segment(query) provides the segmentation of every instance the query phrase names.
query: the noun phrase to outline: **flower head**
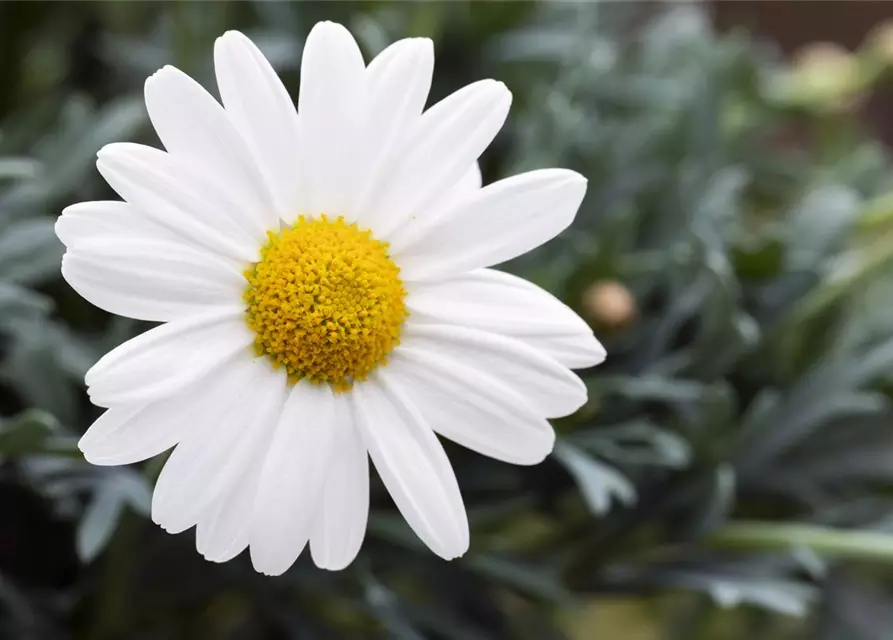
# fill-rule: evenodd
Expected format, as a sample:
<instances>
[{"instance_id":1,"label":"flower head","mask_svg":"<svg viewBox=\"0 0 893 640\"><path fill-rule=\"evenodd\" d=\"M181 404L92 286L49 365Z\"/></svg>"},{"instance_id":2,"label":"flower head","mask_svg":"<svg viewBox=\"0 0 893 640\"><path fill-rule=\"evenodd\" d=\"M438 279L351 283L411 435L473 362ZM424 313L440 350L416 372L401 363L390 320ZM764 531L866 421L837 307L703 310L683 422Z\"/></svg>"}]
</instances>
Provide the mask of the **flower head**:
<instances>
[{"instance_id":1,"label":"flower head","mask_svg":"<svg viewBox=\"0 0 893 640\"><path fill-rule=\"evenodd\" d=\"M555 169L535 171L481 187L476 161L507 118L511 97L505 86L492 80L477 81L424 110L432 77L433 49L428 39L399 40L366 65L352 36L338 24L320 23L305 42L297 109L266 59L244 35L229 31L217 41L214 54L221 104L184 73L167 66L147 80L145 94L149 116L166 150L131 144L111 144L99 151L97 167L124 202L86 202L66 208L56 226L67 248L62 275L87 300L114 314L163 323L107 353L86 375L90 399L107 410L79 441L87 460L100 465L129 464L174 448L161 473L153 496L152 518L172 534L195 526L197 550L211 561L226 561L248 548L256 570L273 575L287 570L307 544L317 566L342 569L354 559L364 538L369 505L369 457L408 524L434 552L447 559L462 555L470 544L467 519L456 478L436 434L511 464L537 464L551 451L555 436L546 419L572 413L586 401L585 387L569 368L593 366L606 356L585 322L549 294L524 280L489 268L546 242L571 224L587 183L575 172Z\"/></svg>"}]
</instances>

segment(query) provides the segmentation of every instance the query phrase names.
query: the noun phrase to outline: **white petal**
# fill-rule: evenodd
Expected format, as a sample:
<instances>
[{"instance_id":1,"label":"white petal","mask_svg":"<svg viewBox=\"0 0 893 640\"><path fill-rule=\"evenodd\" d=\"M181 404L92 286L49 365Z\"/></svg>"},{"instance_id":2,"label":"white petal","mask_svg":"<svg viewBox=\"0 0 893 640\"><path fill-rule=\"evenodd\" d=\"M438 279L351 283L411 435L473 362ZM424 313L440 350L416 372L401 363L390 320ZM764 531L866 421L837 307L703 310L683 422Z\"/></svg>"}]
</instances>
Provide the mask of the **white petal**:
<instances>
[{"instance_id":1,"label":"white petal","mask_svg":"<svg viewBox=\"0 0 893 640\"><path fill-rule=\"evenodd\" d=\"M517 340L470 328L446 325L427 325L415 323L410 319L401 337L401 347L436 354L459 364L475 368L492 378L500 380L519 394L532 409L546 417L558 417L571 414L585 403L587 395L586 387L580 379L566 367L538 351Z\"/></svg>"},{"instance_id":2,"label":"white petal","mask_svg":"<svg viewBox=\"0 0 893 640\"><path fill-rule=\"evenodd\" d=\"M170 154L197 169L209 180L223 188L245 206L237 221L251 234L261 239L268 229L277 227L278 221L268 189L244 139L235 128L222 107L206 90L188 76L174 67L166 66L148 78L145 84L145 97L149 116L160 139Z\"/></svg>"},{"instance_id":3,"label":"white petal","mask_svg":"<svg viewBox=\"0 0 893 640\"><path fill-rule=\"evenodd\" d=\"M310 547L313 560L318 567L329 570L341 570L348 566L358 554L365 536L369 509L369 480L368 455L356 426L357 412L363 410L343 394L336 399L349 405L338 410L347 413L349 420L339 420L332 424L334 443L332 454L311 536Z\"/></svg>"},{"instance_id":4,"label":"white petal","mask_svg":"<svg viewBox=\"0 0 893 640\"><path fill-rule=\"evenodd\" d=\"M555 441L554 431L544 417L535 413L520 395L499 380L482 373L469 363L450 360L435 353L402 346L388 358L388 376L403 388L437 433L483 455L513 464L526 465L538 464L551 452Z\"/></svg>"},{"instance_id":5,"label":"white petal","mask_svg":"<svg viewBox=\"0 0 893 640\"><path fill-rule=\"evenodd\" d=\"M251 559L256 570L267 575L280 575L292 565L300 554L310 537L312 519L322 496L322 489L330 462L334 433L342 428L339 423L350 422L349 413L338 409L346 404L336 401L335 395L329 386L302 382L293 387L283 409L272 444L264 462L251 525L250 544Z\"/></svg>"},{"instance_id":6,"label":"white petal","mask_svg":"<svg viewBox=\"0 0 893 640\"><path fill-rule=\"evenodd\" d=\"M213 383L225 385L230 393L215 406L207 405L203 426L188 434L173 451L159 476L153 497L152 520L173 534L195 525L214 506L215 502L232 490L258 456L264 456L284 402L287 378L281 371L273 371L265 358L249 359L240 359L218 375Z\"/></svg>"},{"instance_id":7,"label":"white petal","mask_svg":"<svg viewBox=\"0 0 893 640\"><path fill-rule=\"evenodd\" d=\"M297 111L288 93L273 68L257 47L244 34L230 30L215 42L214 56L218 87L228 116L246 140L275 200L276 212L289 223L301 212L298 174L300 159L299 127Z\"/></svg>"},{"instance_id":8,"label":"white petal","mask_svg":"<svg viewBox=\"0 0 893 640\"><path fill-rule=\"evenodd\" d=\"M65 208L55 224L55 231L61 242L69 249L74 249L86 244L94 244L98 242L118 242L122 240L163 240L171 242L183 242L169 230L159 225L130 204L119 201L93 201L79 203ZM202 245L193 245L198 248Z\"/></svg>"},{"instance_id":9,"label":"white petal","mask_svg":"<svg viewBox=\"0 0 893 640\"><path fill-rule=\"evenodd\" d=\"M152 329L124 343L102 357L85 375L89 394L95 405L106 406L149 402L167 397L210 374L234 356L248 357L248 347L255 338L243 320L244 311L240 307L168 323Z\"/></svg>"},{"instance_id":10,"label":"white petal","mask_svg":"<svg viewBox=\"0 0 893 640\"><path fill-rule=\"evenodd\" d=\"M516 276L490 269L481 269L444 280L421 285L410 291L406 302L414 322L441 324L446 323L469 327L516 338L545 353L567 367L574 368L590 367L602 362L606 355L605 349L596 339L587 323L559 300L541 288Z\"/></svg>"},{"instance_id":11,"label":"white petal","mask_svg":"<svg viewBox=\"0 0 893 640\"><path fill-rule=\"evenodd\" d=\"M390 234L408 222L423 218L454 189L463 176L491 142L505 121L511 102L511 95L504 84L491 80L483 80L467 86L444 99L426 111L410 133L405 152L378 196L368 204L371 210L390 212L374 230L379 237L390 239Z\"/></svg>"},{"instance_id":12,"label":"white petal","mask_svg":"<svg viewBox=\"0 0 893 640\"><path fill-rule=\"evenodd\" d=\"M133 240L125 237L114 243L100 240L80 245L79 249L69 250L62 260L62 275L79 294L98 307L115 314L148 321L167 321L191 316L217 307L239 305L246 280L234 265L209 253L164 240Z\"/></svg>"},{"instance_id":13,"label":"white petal","mask_svg":"<svg viewBox=\"0 0 893 640\"><path fill-rule=\"evenodd\" d=\"M183 236L232 258L249 262L258 260L261 236L247 231L241 224L247 205L219 185L196 172L187 164L158 149L130 143L113 143L102 148L98 155L97 168L109 184L126 200L155 222L178 236Z\"/></svg>"},{"instance_id":14,"label":"white petal","mask_svg":"<svg viewBox=\"0 0 893 640\"><path fill-rule=\"evenodd\" d=\"M252 513L262 466L262 456L258 455L228 493L223 495L210 509L201 516L196 528L196 550L211 562L226 562L238 555L248 546Z\"/></svg>"},{"instance_id":15,"label":"white petal","mask_svg":"<svg viewBox=\"0 0 893 640\"><path fill-rule=\"evenodd\" d=\"M360 421L362 437L378 472L401 513L418 536L437 554L446 559L453 559L465 553L469 543L469 532L466 512L452 468L440 443L422 416L397 386L387 382L387 367L375 372L368 381L355 386L352 392L360 394L357 401L363 408Z\"/></svg>"},{"instance_id":16,"label":"white petal","mask_svg":"<svg viewBox=\"0 0 893 640\"><path fill-rule=\"evenodd\" d=\"M359 220L364 227L374 228L394 212L384 209L375 209L369 205L376 198L377 192L405 151L407 139L423 110L431 85L434 62L433 42L426 38L411 38L398 41L388 47L372 60L367 69L367 78L369 94L369 106L367 125L367 144L369 152L363 185L357 204Z\"/></svg>"},{"instance_id":17,"label":"white petal","mask_svg":"<svg viewBox=\"0 0 893 640\"><path fill-rule=\"evenodd\" d=\"M88 461L97 465L119 465L128 464L149 458L169 449L207 423L208 409L228 401L233 390L227 383L231 376L225 371L222 376L215 377L215 381L184 390L168 398L143 405L116 407L106 410L80 439L78 446Z\"/></svg>"},{"instance_id":18,"label":"white petal","mask_svg":"<svg viewBox=\"0 0 893 640\"><path fill-rule=\"evenodd\" d=\"M482 176L478 162L474 162L470 169L466 171L454 187L454 193L459 197L469 196L482 187Z\"/></svg>"},{"instance_id":19,"label":"white petal","mask_svg":"<svg viewBox=\"0 0 893 640\"><path fill-rule=\"evenodd\" d=\"M343 26L329 22L321 22L314 26L306 40L302 59L299 110L302 163L300 170L305 199L305 214L315 215L325 213L332 216L343 215L350 220L356 219L354 207L362 177L360 170L367 150L361 128L367 100L365 67L360 50L350 33Z\"/></svg>"},{"instance_id":20,"label":"white petal","mask_svg":"<svg viewBox=\"0 0 893 640\"><path fill-rule=\"evenodd\" d=\"M129 464L150 458L171 448L179 442L188 427L180 418L183 414L184 404L175 400L166 400L137 408L110 408L97 419L80 440L78 446L87 461L94 465L109 466Z\"/></svg>"},{"instance_id":21,"label":"white petal","mask_svg":"<svg viewBox=\"0 0 893 640\"><path fill-rule=\"evenodd\" d=\"M573 220L586 190L586 179L573 171L558 169L546 169L523 174L485 186L453 209L438 216L421 216L405 226L399 237L389 238L394 256L401 268L401 275L408 281L431 279L497 264L518 256L546 242L565 229Z\"/></svg>"}]
</instances>

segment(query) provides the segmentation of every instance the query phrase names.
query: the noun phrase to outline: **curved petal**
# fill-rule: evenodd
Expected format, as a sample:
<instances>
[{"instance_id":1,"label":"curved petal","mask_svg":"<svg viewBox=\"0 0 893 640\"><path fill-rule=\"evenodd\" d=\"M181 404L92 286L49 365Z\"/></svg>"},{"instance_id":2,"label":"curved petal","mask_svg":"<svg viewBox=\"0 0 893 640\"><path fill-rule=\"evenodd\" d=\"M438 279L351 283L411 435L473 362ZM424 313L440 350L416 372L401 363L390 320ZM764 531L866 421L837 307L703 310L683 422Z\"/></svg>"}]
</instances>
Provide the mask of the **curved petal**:
<instances>
[{"instance_id":1,"label":"curved petal","mask_svg":"<svg viewBox=\"0 0 893 640\"><path fill-rule=\"evenodd\" d=\"M166 66L147 79L145 86L145 99L150 119L160 139L169 153L200 171L205 178L225 189L244 206L237 220L252 236L262 238L267 230L278 227L278 221L269 191L245 141L229 119L220 104L200 85L181 71L171 66Z\"/></svg>"},{"instance_id":2,"label":"curved petal","mask_svg":"<svg viewBox=\"0 0 893 640\"><path fill-rule=\"evenodd\" d=\"M504 84L490 79L471 84L447 97L426 111L409 133L405 150L389 177L369 200L368 209L381 221L374 229L377 236L390 240L390 235L411 221L422 218L454 189L463 176L491 142L504 123L511 105L511 95Z\"/></svg>"},{"instance_id":3,"label":"curved petal","mask_svg":"<svg viewBox=\"0 0 893 640\"><path fill-rule=\"evenodd\" d=\"M237 129L244 136L252 151L256 162L269 187L275 202L275 213L290 223L302 211L298 175L300 162L299 121L295 106L275 71L259 49L244 35L235 31L229 31L216 40L214 52L216 75L221 98L227 114Z\"/></svg>"},{"instance_id":4,"label":"curved petal","mask_svg":"<svg viewBox=\"0 0 893 640\"><path fill-rule=\"evenodd\" d=\"M107 406L149 402L173 395L190 384L202 379L241 352L247 359L249 346L255 338L243 321L243 309L235 308L168 323L152 329L124 343L103 356L87 373L85 377L91 401L100 406Z\"/></svg>"},{"instance_id":5,"label":"curved petal","mask_svg":"<svg viewBox=\"0 0 893 640\"><path fill-rule=\"evenodd\" d=\"M78 446L90 464L105 466L129 464L150 458L171 448L207 423L208 407L216 406L229 399L232 389L226 382L232 377L225 372L221 376L222 381L190 388L168 398L138 406L112 407L103 413L79 440Z\"/></svg>"},{"instance_id":6,"label":"curved petal","mask_svg":"<svg viewBox=\"0 0 893 640\"><path fill-rule=\"evenodd\" d=\"M169 154L157 149L130 143L116 143L104 146L98 154L97 169L118 194L156 223L178 236L184 236L199 244L238 260L254 262L258 259L260 246L266 235L249 233L241 224L247 205L223 187L209 180Z\"/></svg>"},{"instance_id":7,"label":"curved petal","mask_svg":"<svg viewBox=\"0 0 893 640\"><path fill-rule=\"evenodd\" d=\"M482 176L479 164L477 161L472 164L471 168L466 171L456 184L453 190L454 194L459 197L464 197L469 196L482 187Z\"/></svg>"},{"instance_id":8,"label":"curved petal","mask_svg":"<svg viewBox=\"0 0 893 640\"><path fill-rule=\"evenodd\" d=\"M342 215L349 220L356 219L355 203L362 178L363 159L368 150L363 137L363 122L367 101L365 67L360 50L350 33L341 25L330 22L321 22L314 26L306 40L302 59L299 107L302 165L300 171L305 200L303 213L314 215L325 213L333 216Z\"/></svg>"},{"instance_id":9,"label":"curved petal","mask_svg":"<svg viewBox=\"0 0 893 640\"><path fill-rule=\"evenodd\" d=\"M98 418L79 441L78 446L87 461L97 466L112 466L129 464L147 459L168 450L180 441L190 426L180 417L190 408L189 404L175 399L169 399L134 409L128 408L111 408Z\"/></svg>"},{"instance_id":10,"label":"curved petal","mask_svg":"<svg viewBox=\"0 0 893 640\"><path fill-rule=\"evenodd\" d=\"M274 371L264 358L248 359L239 359L224 371L214 383L228 386L229 395L215 406L207 405L203 427L192 432L180 442L166 462L156 484L152 505L152 520L171 533L177 533L194 525L213 508L215 502L228 493L244 475L257 456L264 456L284 402L287 377L280 371Z\"/></svg>"},{"instance_id":11,"label":"curved petal","mask_svg":"<svg viewBox=\"0 0 893 640\"><path fill-rule=\"evenodd\" d=\"M548 241L566 228L573 220L586 190L586 179L572 171L557 168L530 172L499 181L481 189L453 209L438 216L420 216L405 226L399 237L389 238L394 256L401 268L401 273L407 281L433 279L497 264L518 256Z\"/></svg>"},{"instance_id":12,"label":"curved petal","mask_svg":"<svg viewBox=\"0 0 893 640\"><path fill-rule=\"evenodd\" d=\"M251 520L262 464L262 456L258 455L248 466L248 468L230 491L217 500L214 505L201 515L196 527L196 550L208 561L221 563L229 561L247 548L249 541Z\"/></svg>"},{"instance_id":13,"label":"curved petal","mask_svg":"<svg viewBox=\"0 0 893 640\"><path fill-rule=\"evenodd\" d=\"M335 399L348 405L338 410L347 414L348 419L335 421L332 425L334 445L310 540L310 548L313 561L320 568L330 570L341 570L350 564L358 553L365 537L369 508L369 480L368 455L356 426L358 413L364 409L353 404L343 394Z\"/></svg>"},{"instance_id":14,"label":"curved petal","mask_svg":"<svg viewBox=\"0 0 893 640\"><path fill-rule=\"evenodd\" d=\"M474 368L494 379L502 381L522 397L527 405L544 417L558 417L572 414L585 403L587 396L586 387L580 379L566 367L538 351L517 340L470 328L446 325L427 325L415 323L411 319L404 328L400 350L404 348L435 354L445 359Z\"/></svg>"},{"instance_id":15,"label":"curved petal","mask_svg":"<svg viewBox=\"0 0 893 640\"><path fill-rule=\"evenodd\" d=\"M360 422L360 431L376 469L402 515L420 538L437 554L446 559L453 559L465 553L469 543L469 532L466 512L452 468L441 445L430 428L416 409L397 387L387 381L387 368L375 371L368 381L355 386L352 392L359 394L363 409Z\"/></svg>"},{"instance_id":16,"label":"curved petal","mask_svg":"<svg viewBox=\"0 0 893 640\"><path fill-rule=\"evenodd\" d=\"M193 316L217 307L239 305L246 280L233 265L208 253L163 240L134 241L125 237L114 243L98 241L67 252L63 258L61 271L64 278L80 295L98 307L115 314L148 321L166 321Z\"/></svg>"},{"instance_id":17,"label":"curved petal","mask_svg":"<svg viewBox=\"0 0 893 640\"><path fill-rule=\"evenodd\" d=\"M330 462L335 431L341 428L339 423L351 420L350 416L338 409L344 404L336 401L335 395L329 386L302 382L293 387L285 404L271 445L264 462L253 513L250 537L251 559L256 570L267 575L280 575L295 562L309 539L313 517L320 502L324 483Z\"/></svg>"},{"instance_id":18,"label":"curved petal","mask_svg":"<svg viewBox=\"0 0 893 640\"><path fill-rule=\"evenodd\" d=\"M473 328L515 338L543 352L568 368L582 368L594 366L605 360L606 352L585 321L551 294L530 282L506 273L489 269L481 269L455 277L418 286L407 296L407 306L415 322L438 324L451 324Z\"/></svg>"},{"instance_id":19,"label":"curved petal","mask_svg":"<svg viewBox=\"0 0 893 640\"><path fill-rule=\"evenodd\" d=\"M168 229L157 224L150 218L128 203L119 201L88 201L69 206L64 209L54 225L57 236L67 249L75 249L87 244L93 244L102 242L115 243L125 240L165 241L185 244L200 250L204 249L201 245L185 243Z\"/></svg>"},{"instance_id":20,"label":"curved petal","mask_svg":"<svg viewBox=\"0 0 893 640\"><path fill-rule=\"evenodd\" d=\"M546 420L531 409L520 395L499 380L482 373L469 363L456 362L435 353L401 346L389 359L388 366L389 377L406 392L437 433L465 447L492 458L513 464L526 465L538 464L552 451L555 440L554 431Z\"/></svg>"},{"instance_id":21,"label":"curved petal","mask_svg":"<svg viewBox=\"0 0 893 640\"><path fill-rule=\"evenodd\" d=\"M434 52L432 40L425 38L408 38L393 43L372 60L367 69L367 79L369 95L369 107L366 126L369 152L361 194L357 202L358 218L363 227L374 228L382 224L381 218L394 214L391 210L370 208L370 204L380 183L389 176L405 151L408 135L420 117L429 93L433 74Z\"/></svg>"}]
</instances>

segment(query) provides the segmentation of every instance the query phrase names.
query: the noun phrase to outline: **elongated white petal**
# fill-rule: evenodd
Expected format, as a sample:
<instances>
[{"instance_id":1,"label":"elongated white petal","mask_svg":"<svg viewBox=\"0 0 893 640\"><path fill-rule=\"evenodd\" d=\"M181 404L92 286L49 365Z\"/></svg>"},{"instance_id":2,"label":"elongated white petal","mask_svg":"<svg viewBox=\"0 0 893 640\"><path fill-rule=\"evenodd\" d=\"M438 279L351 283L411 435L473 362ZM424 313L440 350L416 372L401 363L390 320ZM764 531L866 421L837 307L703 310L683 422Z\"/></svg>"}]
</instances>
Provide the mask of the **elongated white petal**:
<instances>
[{"instance_id":1,"label":"elongated white petal","mask_svg":"<svg viewBox=\"0 0 893 640\"><path fill-rule=\"evenodd\" d=\"M149 458L169 449L208 423L208 407L214 407L229 400L232 389L226 382L231 379L229 369L225 369L219 383L204 385L185 389L170 397L148 404L110 408L96 420L79 441L78 446L88 461L97 465L119 465L128 464Z\"/></svg>"},{"instance_id":2,"label":"elongated white petal","mask_svg":"<svg viewBox=\"0 0 893 640\"><path fill-rule=\"evenodd\" d=\"M208 560L214 562L226 562L241 553L249 545L251 520L263 460L263 456L259 455L248 464L248 468L230 490L219 498L214 505L201 515L196 527L196 550Z\"/></svg>"},{"instance_id":3,"label":"elongated white petal","mask_svg":"<svg viewBox=\"0 0 893 640\"><path fill-rule=\"evenodd\" d=\"M482 176L479 164L476 161L463 175L454 187L453 193L460 197L465 197L470 195L482 187Z\"/></svg>"},{"instance_id":4,"label":"elongated white petal","mask_svg":"<svg viewBox=\"0 0 893 640\"><path fill-rule=\"evenodd\" d=\"M388 239L401 226L409 221L425 217L448 194L452 191L502 127L511 103L511 95L504 84L491 80L483 80L470 85L454 93L432 107L423 114L409 137L405 152L398 165L369 204L370 211L391 212L376 217L382 222L374 229L378 235Z\"/></svg>"},{"instance_id":5,"label":"elongated white petal","mask_svg":"<svg viewBox=\"0 0 893 640\"><path fill-rule=\"evenodd\" d=\"M150 402L170 396L208 375L236 355L248 357L248 348L255 338L244 322L242 309L237 307L168 323L152 329L126 342L103 356L85 375L91 400L99 406L108 406Z\"/></svg>"},{"instance_id":6,"label":"elongated white petal","mask_svg":"<svg viewBox=\"0 0 893 640\"><path fill-rule=\"evenodd\" d=\"M79 294L100 308L115 314L148 321L166 321L189 317L219 307L237 303L245 286L245 279L235 266L207 252L201 252L183 245L162 240L130 241L125 238L115 243L99 242L68 251L62 260L62 276Z\"/></svg>"},{"instance_id":7,"label":"elongated white petal","mask_svg":"<svg viewBox=\"0 0 893 640\"><path fill-rule=\"evenodd\" d=\"M335 432L341 428L339 423L350 421L350 415L338 409L346 404L338 401L330 387L303 382L292 388L281 415L272 444L264 462L257 496L254 507L250 539L251 559L256 570L269 575L280 575L293 564L302 551L310 537L312 521L322 495L322 490L330 462Z\"/></svg>"},{"instance_id":8,"label":"elongated white petal","mask_svg":"<svg viewBox=\"0 0 893 640\"><path fill-rule=\"evenodd\" d=\"M114 243L122 241L165 241L183 244L202 250L202 245L185 242L175 234L156 223L150 218L128 203L119 201L94 201L78 203L65 208L55 224L55 231L61 242L69 249L75 249L85 244Z\"/></svg>"},{"instance_id":9,"label":"elongated white petal","mask_svg":"<svg viewBox=\"0 0 893 640\"><path fill-rule=\"evenodd\" d=\"M573 413L585 403L587 395L586 388L580 379L566 367L538 351L517 340L475 329L448 325L428 325L415 323L410 320L405 327L401 341L401 347L435 354L460 364L470 365L492 378L501 380L520 395L530 407L545 417L559 417Z\"/></svg>"},{"instance_id":10,"label":"elongated white petal","mask_svg":"<svg viewBox=\"0 0 893 640\"><path fill-rule=\"evenodd\" d=\"M343 215L348 220L356 219L355 204L362 179L362 169L367 152L362 126L367 102L365 65L359 48L350 33L341 25L323 21L314 26L307 38L302 59L299 110L302 161L300 173L305 196L304 213L314 215L325 213L331 216Z\"/></svg>"},{"instance_id":11,"label":"elongated white petal","mask_svg":"<svg viewBox=\"0 0 893 640\"><path fill-rule=\"evenodd\" d=\"M136 408L110 408L95 421L77 444L89 463L101 466L129 464L150 458L171 448L181 440L189 428L180 418L188 407L181 401L170 399Z\"/></svg>"},{"instance_id":12,"label":"elongated white petal","mask_svg":"<svg viewBox=\"0 0 893 640\"><path fill-rule=\"evenodd\" d=\"M257 261L262 234L246 230L242 222L246 205L224 187L206 178L165 152L141 145L129 143L115 143L102 148L98 155L97 168L109 184L126 200L155 222L170 231L235 259L251 262Z\"/></svg>"},{"instance_id":13,"label":"elongated white petal","mask_svg":"<svg viewBox=\"0 0 893 640\"><path fill-rule=\"evenodd\" d=\"M366 128L368 155L359 199L356 203L360 224L371 229L389 223L387 217L395 214L392 210L371 207L382 182L395 170L410 141L410 137L425 105L431 85L434 62L433 44L428 38L411 38L398 41L388 47L372 60L367 69L369 100Z\"/></svg>"},{"instance_id":14,"label":"elongated white petal","mask_svg":"<svg viewBox=\"0 0 893 640\"><path fill-rule=\"evenodd\" d=\"M574 172L560 169L546 169L527 173L505 179L482 188L450 211L431 217L420 216L406 224L399 237L389 238L393 252L401 267L403 277L408 281L434 279L500 263L522 254L548 241L566 228L573 221L586 189L586 179Z\"/></svg>"},{"instance_id":15,"label":"elongated white petal","mask_svg":"<svg viewBox=\"0 0 893 640\"><path fill-rule=\"evenodd\" d=\"M589 367L601 363L607 354L588 325L572 310L546 291L527 281L506 273L489 269L480 269L466 274L418 286L411 291L406 301L414 322L465 326L515 338L543 352L567 367L578 368Z\"/></svg>"},{"instance_id":16,"label":"elongated white petal","mask_svg":"<svg viewBox=\"0 0 893 640\"><path fill-rule=\"evenodd\" d=\"M532 410L521 396L500 380L480 372L472 362L464 363L445 358L436 353L402 346L389 358L388 377L403 388L437 433L483 455L513 464L530 465L539 463L551 452L555 441L554 431L544 417Z\"/></svg>"},{"instance_id":17,"label":"elongated white petal","mask_svg":"<svg viewBox=\"0 0 893 640\"><path fill-rule=\"evenodd\" d=\"M244 136L252 151L256 162L274 198L276 213L290 224L301 211L299 170L300 158L299 126L297 111L288 93L274 70L259 49L244 34L230 30L217 40L214 51L214 60L219 91L228 116L240 133Z\"/></svg>"},{"instance_id":18,"label":"elongated white petal","mask_svg":"<svg viewBox=\"0 0 893 640\"><path fill-rule=\"evenodd\" d=\"M277 220L268 188L242 135L237 131L219 103L200 85L178 69L167 65L147 79L145 86L145 99L150 119L163 144L171 155L190 164L209 181L225 189L243 206L236 221L255 237L262 238L265 232L276 225Z\"/></svg>"},{"instance_id":19,"label":"elongated white petal","mask_svg":"<svg viewBox=\"0 0 893 640\"><path fill-rule=\"evenodd\" d=\"M387 368L375 371L370 380L354 387L353 393L360 394L363 410L360 421L362 436L376 469L402 515L420 538L436 553L446 559L453 559L465 553L469 543L469 532L466 512L452 468L440 443L422 416L397 385L387 382Z\"/></svg>"},{"instance_id":20,"label":"elongated white petal","mask_svg":"<svg viewBox=\"0 0 893 640\"><path fill-rule=\"evenodd\" d=\"M369 509L369 481L368 454L356 426L358 413L365 410L352 397L340 396L335 399L349 406L338 408L339 413L345 413L349 419L335 421L332 425L334 445L314 523L310 541L311 556L318 567L329 570L341 570L351 563L359 551L365 535Z\"/></svg>"},{"instance_id":21,"label":"elongated white petal","mask_svg":"<svg viewBox=\"0 0 893 640\"><path fill-rule=\"evenodd\" d=\"M207 406L206 424L183 439L168 459L159 477L153 497L152 520L173 534L196 524L214 505L217 500L228 493L245 474L256 456L265 454L285 399L287 377L280 371L273 371L266 360L244 358L230 365L232 375L220 376L215 384L227 384L230 392L228 398L215 406Z\"/></svg>"}]
</instances>

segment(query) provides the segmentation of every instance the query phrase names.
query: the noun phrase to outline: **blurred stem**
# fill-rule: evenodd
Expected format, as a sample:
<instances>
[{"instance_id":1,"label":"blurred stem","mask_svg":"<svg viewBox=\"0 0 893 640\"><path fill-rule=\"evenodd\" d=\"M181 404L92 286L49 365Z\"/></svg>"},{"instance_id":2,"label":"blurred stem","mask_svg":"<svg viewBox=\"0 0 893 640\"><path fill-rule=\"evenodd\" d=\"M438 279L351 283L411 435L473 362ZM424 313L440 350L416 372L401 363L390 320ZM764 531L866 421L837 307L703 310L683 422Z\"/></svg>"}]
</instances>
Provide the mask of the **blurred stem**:
<instances>
[{"instance_id":1,"label":"blurred stem","mask_svg":"<svg viewBox=\"0 0 893 640\"><path fill-rule=\"evenodd\" d=\"M138 529L139 521L130 511L125 509L121 516L117 530L112 540L104 561L102 580L95 609L95 621L89 636L90 640L103 640L124 637L131 617L131 595L130 591L131 577L136 559L133 542Z\"/></svg>"},{"instance_id":2,"label":"blurred stem","mask_svg":"<svg viewBox=\"0 0 893 640\"><path fill-rule=\"evenodd\" d=\"M893 562L893 535L867 531L850 531L813 525L750 521L740 521L729 523L715 532L708 540L710 546L731 549L754 549L773 550L805 547L820 555L828 557Z\"/></svg>"},{"instance_id":3,"label":"blurred stem","mask_svg":"<svg viewBox=\"0 0 893 640\"><path fill-rule=\"evenodd\" d=\"M868 281L893 262L893 237L883 237L869 246L862 248L858 263L849 268L843 273L839 273L833 280L827 281L817 287L799 303L786 319L788 327L794 327L823 311L852 291L855 286Z\"/></svg>"}]
</instances>

